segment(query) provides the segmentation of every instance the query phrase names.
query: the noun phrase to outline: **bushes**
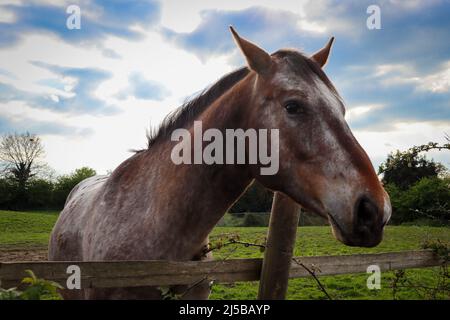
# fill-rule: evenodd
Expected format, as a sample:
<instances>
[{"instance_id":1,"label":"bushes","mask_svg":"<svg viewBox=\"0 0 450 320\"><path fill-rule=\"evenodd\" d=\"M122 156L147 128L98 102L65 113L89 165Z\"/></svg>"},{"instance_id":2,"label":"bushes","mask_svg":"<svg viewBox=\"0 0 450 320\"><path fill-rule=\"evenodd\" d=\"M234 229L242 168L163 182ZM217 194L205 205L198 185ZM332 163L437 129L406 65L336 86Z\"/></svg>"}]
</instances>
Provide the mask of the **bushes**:
<instances>
[{"instance_id":1,"label":"bushes","mask_svg":"<svg viewBox=\"0 0 450 320\"><path fill-rule=\"evenodd\" d=\"M409 189L403 196L404 202L404 206L408 208L412 211L412 218L428 218L445 222L450 220L450 179L428 178L423 178Z\"/></svg>"},{"instance_id":2,"label":"bushes","mask_svg":"<svg viewBox=\"0 0 450 320\"><path fill-rule=\"evenodd\" d=\"M64 205L67 197L70 192L78 183L87 178L96 175L96 171L90 168L86 167L81 168L76 170L72 173L73 174L60 176L57 180L54 190L54 203L58 208L62 208Z\"/></svg>"},{"instance_id":3,"label":"bushes","mask_svg":"<svg viewBox=\"0 0 450 320\"><path fill-rule=\"evenodd\" d=\"M269 190L268 190L259 183L255 181L240 198L229 210L230 213L255 212L270 212L271 208L273 193Z\"/></svg>"},{"instance_id":4,"label":"bushes","mask_svg":"<svg viewBox=\"0 0 450 320\"><path fill-rule=\"evenodd\" d=\"M392 222L396 224L420 220L422 224L426 221L435 221L431 224L448 224L450 217L450 178L440 178L434 177L432 178L423 178L413 185L408 190L403 191L394 184L389 184L385 187L391 198L391 202L393 209Z\"/></svg>"},{"instance_id":5,"label":"bushes","mask_svg":"<svg viewBox=\"0 0 450 320\"><path fill-rule=\"evenodd\" d=\"M246 216L245 217L243 222L243 226L246 227L267 226L268 224L268 222L266 220L264 215L255 213L248 213L244 215Z\"/></svg>"},{"instance_id":6,"label":"bushes","mask_svg":"<svg viewBox=\"0 0 450 320\"><path fill-rule=\"evenodd\" d=\"M87 167L83 167L68 175L64 175L57 178L55 182L41 178L29 180L24 191L20 191L16 182L12 179L4 178L0 180L0 209L12 210L37 209L59 209L63 208L66 199L71 190L80 182L85 179L96 174L95 170Z\"/></svg>"},{"instance_id":7,"label":"bushes","mask_svg":"<svg viewBox=\"0 0 450 320\"><path fill-rule=\"evenodd\" d=\"M379 170L379 174L383 174L383 182L387 191L390 195L393 212L391 220L394 223L411 223L413 220L416 223L448 224L450 217L450 181L446 167L440 163L429 159L419 153L435 149L450 149L450 143L440 146L436 143L431 142L426 145L416 146L403 152L398 151L390 154L385 162L380 165ZM439 178L443 176L448 178Z\"/></svg>"},{"instance_id":8,"label":"bushes","mask_svg":"<svg viewBox=\"0 0 450 320\"><path fill-rule=\"evenodd\" d=\"M29 276L24 278L21 283L27 286L23 291L20 291L15 288L5 289L0 288L0 300L62 300L62 296L58 293L58 289L63 289L58 283L38 278L35 275L31 270L26 270Z\"/></svg>"},{"instance_id":9,"label":"bushes","mask_svg":"<svg viewBox=\"0 0 450 320\"><path fill-rule=\"evenodd\" d=\"M386 184L394 184L402 190L406 190L423 178L430 177L428 178L436 177L440 174L445 173L446 169L441 163L432 160L428 160L424 155L420 155L416 150L410 150L403 152L397 151L397 152L389 154L387 160L380 165L379 170L379 174L383 174L383 182Z\"/></svg>"},{"instance_id":10,"label":"bushes","mask_svg":"<svg viewBox=\"0 0 450 320\"><path fill-rule=\"evenodd\" d=\"M269 224L270 216L270 212L262 213L246 212L248 213L226 213L223 218L219 221L218 226L223 227L267 227ZM328 225L328 221L321 217L316 214L312 213L302 210L299 221L299 226L323 226Z\"/></svg>"},{"instance_id":11,"label":"bushes","mask_svg":"<svg viewBox=\"0 0 450 320\"><path fill-rule=\"evenodd\" d=\"M47 209L51 207L53 202L53 196L54 184L49 181L41 179L31 180L27 189L28 199L28 207L35 209Z\"/></svg>"},{"instance_id":12,"label":"bushes","mask_svg":"<svg viewBox=\"0 0 450 320\"><path fill-rule=\"evenodd\" d=\"M15 199L15 195L17 194L17 188L15 184L12 180L8 179L0 179L0 207L6 209L12 209L13 200Z\"/></svg>"}]
</instances>

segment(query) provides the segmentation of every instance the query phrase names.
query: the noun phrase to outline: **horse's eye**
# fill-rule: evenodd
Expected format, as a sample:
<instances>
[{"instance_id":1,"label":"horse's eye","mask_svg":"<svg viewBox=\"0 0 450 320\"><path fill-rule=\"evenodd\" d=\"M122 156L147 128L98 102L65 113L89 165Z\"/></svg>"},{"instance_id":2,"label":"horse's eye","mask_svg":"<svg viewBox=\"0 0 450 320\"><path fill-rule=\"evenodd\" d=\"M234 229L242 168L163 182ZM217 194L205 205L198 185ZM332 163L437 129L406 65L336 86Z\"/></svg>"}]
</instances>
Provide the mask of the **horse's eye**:
<instances>
[{"instance_id":1,"label":"horse's eye","mask_svg":"<svg viewBox=\"0 0 450 320\"><path fill-rule=\"evenodd\" d=\"M297 114L301 112L301 107L299 103L295 101L291 101L287 103L286 103L285 107L286 111L290 114Z\"/></svg>"}]
</instances>

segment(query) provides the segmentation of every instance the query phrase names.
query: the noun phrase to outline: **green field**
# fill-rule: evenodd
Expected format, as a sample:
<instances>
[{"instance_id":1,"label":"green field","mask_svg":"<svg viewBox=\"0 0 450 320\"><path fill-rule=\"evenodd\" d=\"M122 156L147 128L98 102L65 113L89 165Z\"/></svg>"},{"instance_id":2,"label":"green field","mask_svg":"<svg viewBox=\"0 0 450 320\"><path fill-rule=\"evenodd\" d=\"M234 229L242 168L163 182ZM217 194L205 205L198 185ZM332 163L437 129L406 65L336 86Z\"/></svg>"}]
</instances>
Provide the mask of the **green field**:
<instances>
[{"instance_id":1,"label":"green field","mask_svg":"<svg viewBox=\"0 0 450 320\"><path fill-rule=\"evenodd\" d=\"M0 247L5 248L12 248L16 247L23 248L47 246L50 233L55 223L59 213L54 211L46 212L24 212L0 211Z\"/></svg>"},{"instance_id":2,"label":"green field","mask_svg":"<svg viewBox=\"0 0 450 320\"><path fill-rule=\"evenodd\" d=\"M353 248L342 245L333 238L329 227L299 227L295 251L295 256L334 255L383 252L420 249L423 242L438 239L446 243L450 242L450 228L442 227L410 226L387 226L383 242L377 248ZM43 247L47 245L49 234L57 218L57 212L22 212L0 211L0 249ZM393 299L392 281L395 277L393 272L382 273L381 290L368 290L366 286L367 274L320 277L321 282L334 299ZM397 299L428 299L432 298L449 299L449 291L439 291L434 297L432 288L436 287L437 281L445 279L439 275L440 268L429 268L425 269L406 270L406 282L400 284L396 294ZM262 227L245 228L241 227L216 227L211 236L211 244L227 243L229 238L239 236L240 241L252 243L262 243L267 229ZM248 282L229 285L214 285L211 299L255 299L257 292L257 282ZM290 280L288 299L325 299L324 294L318 288L314 279L306 278ZM258 247L238 245L227 245L213 251L215 258L249 258L262 257L263 254ZM450 284L447 276L446 281L447 289Z\"/></svg>"}]
</instances>

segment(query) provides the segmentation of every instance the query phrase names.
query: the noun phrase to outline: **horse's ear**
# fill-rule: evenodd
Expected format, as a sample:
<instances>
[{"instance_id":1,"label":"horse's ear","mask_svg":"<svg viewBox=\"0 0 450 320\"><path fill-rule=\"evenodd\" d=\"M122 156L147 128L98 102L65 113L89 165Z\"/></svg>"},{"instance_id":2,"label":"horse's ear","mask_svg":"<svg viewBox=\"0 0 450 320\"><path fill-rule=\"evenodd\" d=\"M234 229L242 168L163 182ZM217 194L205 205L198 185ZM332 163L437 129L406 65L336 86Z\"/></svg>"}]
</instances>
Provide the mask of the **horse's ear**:
<instances>
[{"instance_id":1,"label":"horse's ear","mask_svg":"<svg viewBox=\"0 0 450 320\"><path fill-rule=\"evenodd\" d=\"M312 59L318 63L321 67L324 67L327 62L330 52L332 45L334 41L334 37L331 37L326 46L321 49L312 55L311 58Z\"/></svg>"},{"instance_id":2,"label":"horse's ear","mask_svg":"<svg viewBox=\"0 0 450 320\"><path fill-rule=\"evenodd\" d=\"M265 51L256 45L249 41L239 36L232 26L229 26L230 29L236 43L244 55L250 68L259 74L263 75L267 73L270 69L272 61L270 55Z\"/></svg>"}]
</instances>

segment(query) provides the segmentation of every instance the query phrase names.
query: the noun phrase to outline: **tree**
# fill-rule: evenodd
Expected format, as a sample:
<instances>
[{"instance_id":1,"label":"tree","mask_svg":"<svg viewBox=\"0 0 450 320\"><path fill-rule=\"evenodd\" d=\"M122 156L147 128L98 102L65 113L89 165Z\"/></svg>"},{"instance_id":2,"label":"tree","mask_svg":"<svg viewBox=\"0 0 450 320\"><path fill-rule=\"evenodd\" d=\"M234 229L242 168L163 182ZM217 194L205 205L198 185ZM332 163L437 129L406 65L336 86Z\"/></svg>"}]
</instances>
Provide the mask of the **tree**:
<instances>
[{"instance_id":1,"label":"tree","mask_svg":"<svg viewBox=\"0 0 450 320\"><path fill-rule=\"evenodd\" d=\"M232 207L229 211L231 213L254 212L268 212L271 210L271 206L273 194L271 191L266 189L266 188L256 181L255 181Z\"/></svg>"},{"instance_id":2,"label":"tree","mask_svg":"<svg viewBox=\"0 0 450 320\"><path fill-rule=\"evenodd\" d=\"M28 185L27 189L28 209L48 209L53 208L53 194L54 186L52 182L48 180L42 179L31 179Z\"/></svg>"},{"instance_id":3,"label":"tree","mask_svg":"<svg viewBox=\"0 0 450 320\"><path fill-rule=\"evenodd\" d=\"M245 217L243 222L243 226L246 227L252 227L263 226L267 226L267 224L264 220L264 216L263 216L259 214L252 213L248 213L244 215L246 216Z\"/></svg>"},{"instance_id":4,"label":"tree","mask_svg":"<svg viewBox=\"0 0 450 320\"><path fill-rule=\"evenodd\" d=\"M450 177L443 178L435 177L431 178L425 177L406 190L402 190L393 184L385 185L385 189L389 193L393 210L392 218L392 222L397 224L419 220L423 222L427 221L431 223L448 224L450 220Z\"/></svg>"},{"instance_id":5,"label":"tree","mask_svg":"<svg viewBox=\"0 0 450 320\"><path fill-rule=\"evenodd\" d=\"M68 175L64 175L59 177L55 185L54 194L54 202L57 207L61 208L64 206L66 199L70 192L78 183L87 178L96 175L96 171L94 169L87 167L84 167L77 169L72 173Z\"/></svg>"},{"instance_id":6,"label":"tree","mask_svg":"<svg viewBox=\"0 0 450 320\"><path fill-rule=\"evenodd\" d=\"M18 134L16 133L3 136L0 142L0 158L2 170L5 177L13 180L17 185L17 201L21 206L26 204L26 190L29 179L36 175L40 168L44 166L42 159L44 155L44 149L40 138L33 134L27 132L23 134Z\"/></svg>"},{"instance_id":7,"label":"tree","mask_svg":"<svg viewBox=\"0 0 450 320\"><path fill-rule=\"evenodd\" d=\"M383 175L383 181L386 190L390 196L393 212L391 221L394 223L400 223L412 221L417 219L439 221L448 221L450 208L450 180L447 169L441 164L432 160L428 160L422 153L432 150L450 150L450 143L448 143L440 145L431 141L430 143L413 147L403 152L397 151L389 155L387 159L379 168L379 173ZM445 139L450 142L450 137L446 134Z\"/></svg>"},{"instance_id":8,"label":"tree","mask_svg":"<svg viewBox=\"0 0 450 320\"><path fill-rule=\"evenodd\" d=\"M419 219L417 218L435 220L448 223L450 220L450 178L441 179L436 177L434 178L423 178L408 190L403 197L404 205L409 211L411 219Z\"/></svg>"},{"instance_id":9,"label":"tree","mask_svg":"<svg viewBox=\"0 0 450 320\"><path fill-rule=\"evenodd\" d=\"M398 150L394 153L389 154L387 160L379 166L379 173L383 175L383 184L394 184L402 190L406 190L415 183L426 177L436 177L441 173L445 172L445 167L441 164L432 160L428 160L424 155L421 155L411 149L403 152Z\"/></svg>"},{"instance_id":10,"label":"tree","mask_svg":"<svg viewBox=\"0 0 450 320\"><path fill-rule=\"evenodd\" d=\"M0 179L0 208L9 210L15 208L14 203L15 198L17 193L17 187L15 183L9 179L1 178Z\"/></svg>"}]
</instances>

